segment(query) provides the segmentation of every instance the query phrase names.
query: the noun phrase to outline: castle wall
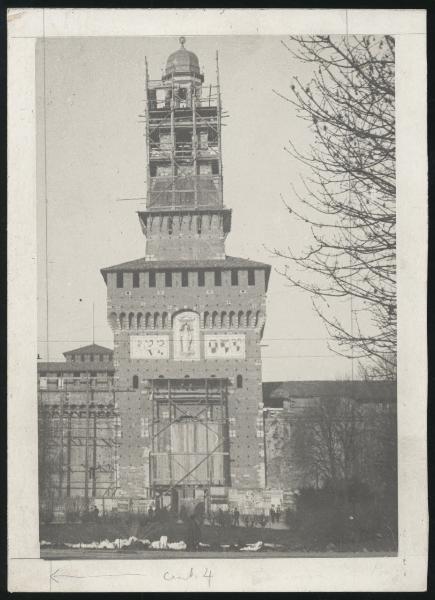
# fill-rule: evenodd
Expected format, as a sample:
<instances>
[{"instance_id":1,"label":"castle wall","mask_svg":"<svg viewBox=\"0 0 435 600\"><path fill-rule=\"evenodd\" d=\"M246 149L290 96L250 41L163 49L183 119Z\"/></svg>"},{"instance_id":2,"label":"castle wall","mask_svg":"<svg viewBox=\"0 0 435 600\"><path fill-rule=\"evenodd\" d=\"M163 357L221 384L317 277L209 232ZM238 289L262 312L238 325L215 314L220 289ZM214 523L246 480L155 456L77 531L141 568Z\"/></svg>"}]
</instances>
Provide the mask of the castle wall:
<instances>
[{"instance_id":1,"label":"castle wall","mask_svg":"<svg viewBox=\"0 0 435 600\"><path fill-rule=\"evenodd\" d=\"M120 476L125 493L131 495L144 495L149 479L148 453L151 447L149 433L151 419L151 402L146 384L153 379L193 379L214 378L229 379L229 394L228 403L231 485L243 488L264 487L264 441L262 435L262 402L260 340L264 320L265 296L265 275L262 269L255 270L255 285L249 286L247 271L239 270L239 285L232 286L230 271L222 271L222 286L214 286L213 272L205 272L205 287L195 285L195 272L189 272L189 287L181 287L181 273L175 272L172 277L172 288L164 287L164 273L157 273L156 288L146 286L148 273L140 273L140 287L132 288L133 273L124 273L122 288L117 287L116 273L109 273L107 278L108 294L108 315L114 329L115 346L114 350L115 382L120 391L118 395L122 429L121 447L119 453ZM173 326L176 315L193 310L198 316L199 326L198 355L196 360L177 360L175 353L176 337ZM207 336L234 339L244 338L244 351L239 358L211 358L207 354ZM152 339L165 339L165 349L161 357L149 359L132 358L131 341L136 336ZM138 390L131 390L134 376L138 377Z\"/></svg>"}]
</instances>

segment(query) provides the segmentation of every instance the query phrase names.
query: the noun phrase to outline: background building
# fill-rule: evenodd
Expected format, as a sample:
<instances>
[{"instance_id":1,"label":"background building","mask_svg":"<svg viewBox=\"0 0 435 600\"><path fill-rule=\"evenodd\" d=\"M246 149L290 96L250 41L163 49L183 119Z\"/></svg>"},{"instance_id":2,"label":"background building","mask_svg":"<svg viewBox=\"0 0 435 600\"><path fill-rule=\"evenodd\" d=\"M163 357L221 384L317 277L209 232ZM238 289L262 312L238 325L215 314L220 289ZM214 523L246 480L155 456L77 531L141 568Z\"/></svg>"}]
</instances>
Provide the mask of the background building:
<instances>
[{"instance_id":1,"label":"background building","mask_svg":"<svg viewBox=\"0 0 435 600\"><path fill-rule=\"evenodd\" d=\"M381 495L388 488L389 493L396 494L397 478L397 444L396 383L388 381L290 381L263 383L264 423L266 458L266 482L268 487L291 491L307 488L320 489L326 484L340 486L345 484L364 483Z\"/></svg>"},{"instance_id":2,"label":"background building","mask_svg":"<svg viewBox=\"0 0 435 600\"><path fill-rule=\"evenodd\" d=\"M64 353L66 362L38 362L39 493L41 506L68 498L110 498L115 494L117 486L117 447L119 432L119 420L113 384L113 350L93 344Z\"/></svg>"}]
</instances>

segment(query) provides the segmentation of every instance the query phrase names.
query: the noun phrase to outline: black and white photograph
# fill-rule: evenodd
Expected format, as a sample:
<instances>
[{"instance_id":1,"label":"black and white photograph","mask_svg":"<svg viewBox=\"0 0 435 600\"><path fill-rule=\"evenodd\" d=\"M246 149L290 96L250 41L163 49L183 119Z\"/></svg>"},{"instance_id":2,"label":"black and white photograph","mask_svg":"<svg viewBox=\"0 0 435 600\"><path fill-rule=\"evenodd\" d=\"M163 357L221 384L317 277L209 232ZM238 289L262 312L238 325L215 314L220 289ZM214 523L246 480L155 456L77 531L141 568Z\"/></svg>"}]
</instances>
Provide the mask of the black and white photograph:
<instances>
[{"instance_id":1,"label":"black and white photograph","mask_svg":"<svg viewBox=\"0 0 435 600\"><path fill-rule=\"evenodd\" d=\"M397 331L410 315L397 309L401 269L412 268L399 252L398 222L406 199L398 193L398 127L399 37L394 28L352 33L305 28L246 33L193 30L170 9L171 32L145 29L143 34L68 34L59 29L47 37L44 10L41 33L34 40L34 196L32 208L35 278L28 291L35 313L33 371L34 396L31 415L36 494L32 493L39 557L49 568L49 591L78 591L63 565L112 564L122 570L123 560L154 567L165 560L161 585L201 585L204 591L214 591L215 564L243 569L245 563L266 572L273 559L329 559L351 561L399 558L401 544L399 483L401 396L401 377L410 377ZM416 410L424 420L425 386L416 390ZM425 182L412 201L425 214ZM424 306L416 303L415 330ZM424 257L424 231L420 239Z\"/></svg>"}]
</instances>

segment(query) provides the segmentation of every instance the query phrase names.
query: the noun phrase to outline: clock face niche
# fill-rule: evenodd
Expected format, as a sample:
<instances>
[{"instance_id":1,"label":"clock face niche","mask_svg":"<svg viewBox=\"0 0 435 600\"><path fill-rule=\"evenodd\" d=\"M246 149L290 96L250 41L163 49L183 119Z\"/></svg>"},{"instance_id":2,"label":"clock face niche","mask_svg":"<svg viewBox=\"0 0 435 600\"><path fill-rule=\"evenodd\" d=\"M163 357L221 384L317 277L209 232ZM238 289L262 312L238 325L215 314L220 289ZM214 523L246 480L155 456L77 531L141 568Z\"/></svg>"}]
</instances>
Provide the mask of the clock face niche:
<instances>
[{"instance_id":1,"label":"clock face niche","mask_svg":"<svg viewBox=\"0 0 435 600\"><path fill-rule=\"evenodd\" d=\"M145 336L137 335L132 335L130 338L130 359L169 359L169 336L165 335L149 335Z\"/></svg>"}]
</instances>

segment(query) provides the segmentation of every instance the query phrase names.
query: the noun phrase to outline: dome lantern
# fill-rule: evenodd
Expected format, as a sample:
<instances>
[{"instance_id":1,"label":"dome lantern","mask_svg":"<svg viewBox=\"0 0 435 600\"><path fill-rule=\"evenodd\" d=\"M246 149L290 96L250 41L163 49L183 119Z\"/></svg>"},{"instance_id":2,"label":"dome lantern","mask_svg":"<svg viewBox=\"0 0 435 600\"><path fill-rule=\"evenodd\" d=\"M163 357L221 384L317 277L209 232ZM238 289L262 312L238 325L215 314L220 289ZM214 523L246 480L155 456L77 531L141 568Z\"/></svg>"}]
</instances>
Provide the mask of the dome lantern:
<instances>
[{"instance_id":1,"label":"dome lantern","mask_svg":"<svg viewBox=\"0 0 435 600\"><path fill-rule=\"evenodd\" d=\"M180 48L168 57L166 65L164 79L168 79L173 76L185 76L194 77L202 81L203 77L200 72L199 62L196 54L184 48L186 40L184 36L179 37Z\"/></svg>"}]
</instances>

